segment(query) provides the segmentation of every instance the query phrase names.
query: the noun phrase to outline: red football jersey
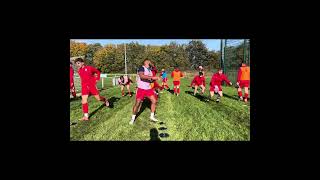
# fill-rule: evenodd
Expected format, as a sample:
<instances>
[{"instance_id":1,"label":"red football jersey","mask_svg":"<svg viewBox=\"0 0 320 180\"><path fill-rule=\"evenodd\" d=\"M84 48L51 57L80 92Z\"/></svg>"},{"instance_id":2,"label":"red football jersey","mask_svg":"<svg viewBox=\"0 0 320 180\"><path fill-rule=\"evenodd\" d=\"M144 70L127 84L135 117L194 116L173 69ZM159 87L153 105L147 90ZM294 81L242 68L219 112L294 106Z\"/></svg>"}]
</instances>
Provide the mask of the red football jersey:
<instances>
[{"instance_id":1,"label":"red football jersey","mask_svg":"<svg viewBox=\"0 0 320 180\"><path fill-rule=\"evenodd\" d=\"M194 82L198 85L204 85L205 87L205 78L202 76L203 77L197 76L194 78Z\"/></svg>"},{"instance_id":2,"label":"red football jersey","mask_svg":"<svg viewBox=\"0 0 320 180\"><path fill-rule=\"evenodd\" d=\"M78 71L79 75L81 79L81 82L82 86L87 85L94 85L95 87L95 82L100 79L100 71L95 68L91 66L85 66L81 68ZM94 76L95 72L97 75L97 77Z\"/></svg>"},{"instance_id":3,"label":"red football jersey","mask_svg":"<svg viewBox=\"0 0 320 180\"><path fill-rule=\"evenodd\" d=\"M225 74L221 74L221 75L218 73L214 73L216 74L213 74L211 81L211 85L221 85L222 81L226 81L229 85L230 82L226 75Z\"/></svg>"}]
</instances>

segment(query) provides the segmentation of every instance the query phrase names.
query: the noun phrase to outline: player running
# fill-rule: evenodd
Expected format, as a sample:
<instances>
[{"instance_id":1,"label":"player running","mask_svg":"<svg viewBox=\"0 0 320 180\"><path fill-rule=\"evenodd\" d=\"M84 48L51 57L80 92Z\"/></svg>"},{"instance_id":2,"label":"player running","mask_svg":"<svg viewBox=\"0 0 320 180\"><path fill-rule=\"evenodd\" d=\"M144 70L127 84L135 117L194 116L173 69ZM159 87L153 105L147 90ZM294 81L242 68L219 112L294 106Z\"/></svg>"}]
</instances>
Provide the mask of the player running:
<instances>
[{"instance_id":1,"label":"player running","mask_svg":"<svg viewBox=\"0 0 320 180\"><path fill-rule=\"evenodd\" d=\"M183 75L181 71L180 71L178 67L175 67L174 71L171 73L171 77L173 77L174 93L175 94L178 96L180 93L180 80L182 76L183 78Z\"/></svg>"},{"instance_id":2,"label":"player running","mask_svg":"<svg viewBox=\"0 0 320 180\"><path fill-rule=\"evenodd\" d=\"M220 102L220 98L224 95L223 94L221 85L223 81L224 81L230 85L232 85L232 84L225 74L223 74L223 70L221 69L219 69L217 73L213 74L213 75L211 79L210 86L210 94L211 98L215 95L213 94L217 94L217 97L216 102Z\"/></svg>"},{"instance_id":3,"label":"player running","mask_svg":"<svg viewBox=\"0 0 320 180\"><path fill-rule=\"evenodd\" d=\"M244 88L245 92L244 102L247 102L249 93L248 89L250 85L250 67L246 66L246 64L244 63L242 63L238 71L237 81L238 89L238 93L240 100L243 100L242 93L242 88Z\"/></svg>"},{"instance_id":4,"label":"player running","mask_svg":"<svg viewBox=\"0 0 320 180\"><path fill-rule=\"evenodd\" d=\"M120 78L118 80L118 84L119 84L121 88L122 98L124 95L124 87L126 86L127 89L130 97L132 96L131 92L130 91L130 85L132 82L132 80L126 75L124 76L120 76Z\"/></svg>"},{"instance_id":5,"label":"player running","mask_svg":"<svg viewBox=\"0 0 320 180\"><path fill-rule=\"evenodd\" d=\"M201 87L202 91L201 90L201 94L204 94L205 90L205 86L206 82L205 84L205 79L202 72L199 72L199 76L198 74L193 80L195 86L194 90L194 94L195 96L197 92L197 88L200 87Z\"/></svg>"},{"instance_id":6,"label":"player running","mask_svg":"<svg viewBox=\"0 0 320 180\"><path fill-rule=\"evenodd\" d=\"M165 70L166 69L162 69L161 74L162 81L162 85L161 90L163 90L165 86L167 89L170 89L167 84L167 79L168 81L167 76L167 74Z\"/></svg>"},{"instance_id":7,"label":"player running","mask_svg":"<svg viewBox=\"0 0 320 180\"><path fill-rule=\"evenodd\" d=\"M78 71L79 75L81 79L82 95L82 107L84 115L84 117L79 120L83 120L85 121L89 120L88 107L88 96L93 94L95 98L99 101L103 101L108 108L109 104L108 100L104 97L99 95L99 93L96 86L96 81L100 79L100 71L91 66L88 66L84 64L84 60L81 58L76 58L75 62L79 70ZM96 75L98 77L95 77L95 73Z\"/></svg>"},{"instance_id":8,"label":"player running","mask_svg":"<svg viewBox=\"0 0 320 180\"><path fill-rule=\"evenodd\" d=\"M76 92L74 84L74 71L72 66L72 62L70 62L70 89L73 97L76 98Z\"/></svg>"},{"instance_id":9,"label":"player running","mask_svg":"<svg viewBox=\"0 0 320 180\"><path fill-rule=\"evenodd\" d=\"M148 68L150 68L150 61L149 59L145 59L143 63L144 65L139 68L138 73L138 82L137 80L138 88L136 94L136 99L135 103L133 107L133 111L132 118L129 124L133 124L135 120L136 115L141 106L142 100L143 102L144 97L147 97L151 102L151 111L150 120L154 121L158 121L154 116L155 111L156 107L156 99L154 91L151 87L150 83L154 80L158 80L159 78L160 77L153 76L152 71Z\"/></svg>"}]
</instances>

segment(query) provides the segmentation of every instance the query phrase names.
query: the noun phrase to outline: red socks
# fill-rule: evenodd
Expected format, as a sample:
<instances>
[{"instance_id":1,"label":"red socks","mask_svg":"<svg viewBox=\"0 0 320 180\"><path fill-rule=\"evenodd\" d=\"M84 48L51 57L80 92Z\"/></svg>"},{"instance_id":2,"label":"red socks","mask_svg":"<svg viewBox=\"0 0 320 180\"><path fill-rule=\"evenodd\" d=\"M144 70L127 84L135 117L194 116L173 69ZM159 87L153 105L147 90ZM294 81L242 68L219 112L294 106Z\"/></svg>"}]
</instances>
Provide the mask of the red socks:
<instances>
[{"instance_id":1,"label":"red socks","mask_svg":"<svg viewBox=\"0 0 320 180\"><path fill-rule=\"evenodd\" d=\"M174 93L176 93L176 87L174 87Z\"/></svg>"},{"instance_id":2,"label":"red socks","mask_svg":"<svg viewBox=\"0 0 320 180\"><path fill-rule=\"evenodd\" d=\"M242 97L242 91L238 91L239 98L240 97Z\"/></svg>"},{"instance_id":3,"label":"red socks","mask_svg":"<svg viewBox=\"0 0 320 180\"><path fill-rule=\"evenodd\" d=\"M72 92L73 97L75 98L76 97L76 93L74 92Z\"/></svg>"},{"instance_id":4,"label":"red socks","mask_svg":"<svg viewBox=\"0 0 320 180\"><path fill-rule=\"evenodd\" d=\"M165 85L166 88L169 89L168 85Z\"/></svg>"},{"instance_id":5,"label":"red socks","mask_svg":"<svg viewBox=\"0 0 320 180\"><path fill-rule=\"evenodd\" d=\"M180 88L177 89L178 93L179 95L180 93Z\"/></svg>"},{"instance_id":6,"label":"red socks","mask_svg":"<svg viewBox=\"0 0 320 180\"><path fill-rule=\"evenodd\" d=\"M84 104L82 104L83 113L88 113L88 103Z\"/></svg>"},{"instance_id":7,"label":"red socks","mask_svg":"<svg viewBox=\"0 0 320 180\"><path fill-rule=\"evenodd\" d=\"M121 91L123 97L124 95L124 91L125 90Z\"/></svg>"},{"instance_id":8,"label":"red socks","mask_svg":"<svg viewBox=\"0 0 320 180\"><path fill-rule=\"evenodd\" d=\"M245 99L249 98L248 97L248 93L245 93Z\"/></svg>"}]
</instances>

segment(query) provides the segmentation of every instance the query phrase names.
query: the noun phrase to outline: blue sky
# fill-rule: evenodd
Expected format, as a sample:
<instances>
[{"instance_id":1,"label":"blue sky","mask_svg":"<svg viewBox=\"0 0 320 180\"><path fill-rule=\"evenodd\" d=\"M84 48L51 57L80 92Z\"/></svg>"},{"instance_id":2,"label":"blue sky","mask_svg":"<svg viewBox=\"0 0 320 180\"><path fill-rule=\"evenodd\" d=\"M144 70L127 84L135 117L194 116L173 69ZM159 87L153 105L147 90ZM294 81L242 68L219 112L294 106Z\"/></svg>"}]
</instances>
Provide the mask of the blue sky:
<instances>
[{"instance_id":1,"label":"blue sky","mask_svg":"<svg viewBox=\"0 0 320 180\"><path fill-rule=\"evenodd\" d=\"M115 44L128 43L133 42L131 41L138 42L139 44L148 45L163 45L168 44L172 41L174 41L179 44L188 44L191 39L72 39L75 40L78 42L84 42L88 44L99 43L102 45L109 44ZM209 50L214 50L216 51L220 50L220 39L201 39L201 40L206 46Z\"/></svg>"}]
</instances>

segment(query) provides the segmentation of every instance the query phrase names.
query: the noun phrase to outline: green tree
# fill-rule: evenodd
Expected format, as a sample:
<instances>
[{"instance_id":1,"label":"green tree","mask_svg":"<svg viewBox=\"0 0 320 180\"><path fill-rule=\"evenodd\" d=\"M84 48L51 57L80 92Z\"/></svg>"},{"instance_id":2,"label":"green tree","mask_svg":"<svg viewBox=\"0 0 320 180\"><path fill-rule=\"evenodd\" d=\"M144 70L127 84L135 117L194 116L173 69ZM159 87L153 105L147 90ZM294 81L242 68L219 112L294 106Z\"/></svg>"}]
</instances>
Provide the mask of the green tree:
<instances>
[{"instance_id":1,"label":"green tree","mask_svg":"<svg viewBox=\"0 0 320 180\"><path fill-rule=\"evenodd\" d=\"M128 73L136 73L138 67L141 66L143 61L145 57L145 46L141 45L136 42L132 42L126 45L127 53L127 59Z\"/></svg>"},{"instance_id":2,"label":"green tree","mask_svg":"<svg viewBox=\"0 0 320 180\"><path fill-rule=\"evenodd\" d=\"M88 50L88 47L86 43L79 43L72 40L70 42L70 57L81 56L85 56Z\"/></svg>"},{"instance_id":3,"label":"green tree","mask_svg":"<svg viewBox=\"0 0 320 180\"><path fill-rule=\"evenodd\" d=\"M188 54L188 58L191 64L191 68L196 69L199 65L206 66L209 64L209 59L210 59L208 50L203 42L199 40L191 40L186 48L186 50Z\"/></svg>"},{"instance_id":4,"label":"green tree","mask_svg":"<svg viewBox=\"0 0 320 180\"><path fill-rule=\"evenodd\" d=\"M96 43L94 44L89 44L87 47L87 51L85 55L85 59L87 60L87 64L90 65L94 65L93 60L93 59L95 52L96 52L103 47L101 45L100 43Z\"/></svg>"}]
</instances>

